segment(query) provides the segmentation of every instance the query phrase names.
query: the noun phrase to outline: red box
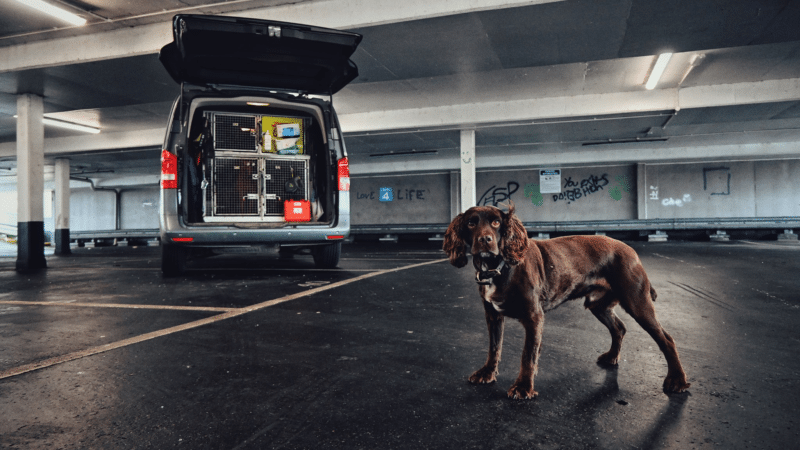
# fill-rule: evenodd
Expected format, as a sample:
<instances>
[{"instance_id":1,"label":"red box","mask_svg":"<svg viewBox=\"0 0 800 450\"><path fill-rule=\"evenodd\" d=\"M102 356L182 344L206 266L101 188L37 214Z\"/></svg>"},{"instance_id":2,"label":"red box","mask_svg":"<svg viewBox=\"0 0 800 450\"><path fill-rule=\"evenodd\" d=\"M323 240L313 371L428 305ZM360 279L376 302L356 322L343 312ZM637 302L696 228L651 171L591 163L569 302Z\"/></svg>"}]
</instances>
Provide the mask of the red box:
<instances>
[{"instance_id":1,"label":"red box","mask_svg":"<svg viewBox=\"0 0 800 450\"><path fill-rule=\"evenodd\" d=\"M307 200L286 200L284 203L284 210L285 220L288 222L310 222L310 202Z\"/></svg>"}]
</instances>

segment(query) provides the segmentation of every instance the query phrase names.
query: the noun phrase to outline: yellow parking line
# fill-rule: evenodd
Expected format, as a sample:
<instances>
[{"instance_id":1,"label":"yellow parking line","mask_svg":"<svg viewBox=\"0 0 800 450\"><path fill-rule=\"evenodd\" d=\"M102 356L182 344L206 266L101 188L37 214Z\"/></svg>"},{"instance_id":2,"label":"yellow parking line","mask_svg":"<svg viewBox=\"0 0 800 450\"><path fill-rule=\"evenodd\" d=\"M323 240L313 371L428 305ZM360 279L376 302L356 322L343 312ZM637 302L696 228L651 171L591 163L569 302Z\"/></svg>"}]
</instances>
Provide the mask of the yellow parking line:
<instances>
[{"instance_id":1,"label":"yellow parking line","mask_svg":"<svg viewBox=\"0 0 800 450\"><path fill-rule=\"evenodd\" d=\"M446 261L448 259L439 259L369 273L345 280L314 288L247 307L233 309L218 315L122 340L55 357L13 368L0 371L0 379L5 379L56 365L139 343L172 334L236 317L272 306L312 295L376 276L414 268ZM50 305L70 305L67 303L50 303Z\"/></svg>"}]
</instances>

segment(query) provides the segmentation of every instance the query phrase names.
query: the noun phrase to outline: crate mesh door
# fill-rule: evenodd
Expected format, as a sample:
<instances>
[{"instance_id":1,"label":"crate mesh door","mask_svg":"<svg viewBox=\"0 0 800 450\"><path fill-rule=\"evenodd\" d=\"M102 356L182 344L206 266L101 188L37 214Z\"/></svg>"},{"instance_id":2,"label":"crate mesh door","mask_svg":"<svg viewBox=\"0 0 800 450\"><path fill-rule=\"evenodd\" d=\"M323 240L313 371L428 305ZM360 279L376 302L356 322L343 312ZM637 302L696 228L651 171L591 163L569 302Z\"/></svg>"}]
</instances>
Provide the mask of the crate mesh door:
<instances>
[{"instance_id":1,"label":"crate mesh door","mask_svg":"<svg viewBox=\"0 0 800 450\"><path fill-rule=\"evenodd\" d=\"M308 161L304 159L288 160L268 160L265 163L264 185L265 201L265 215L284 215L284 200L308 200ZM299 177L299 183L295 181Z\"/></svg>"},{"instance_id":2,"label":"crate mesh door","mask_svg":"<svg viewBox=\"0 0 800 450\"><path fill-rule=\"evenodd\" d=\"M256 116L237 115L213 114L214 130L214 146L216 150L248 151L253 152L257 151Z\"/></svg>"},{"instance_id":3,"label":"crate mesh door","mask_svg":"<svg viewBox=\"0 0 800 450\"><path fill-rule=\"evenodd\" d=\"M215 215L259 216L259 179L258 160L254 158L250 159L242 158L216 158L214 166L214 183Z\"/></svg>"}]
</instances>

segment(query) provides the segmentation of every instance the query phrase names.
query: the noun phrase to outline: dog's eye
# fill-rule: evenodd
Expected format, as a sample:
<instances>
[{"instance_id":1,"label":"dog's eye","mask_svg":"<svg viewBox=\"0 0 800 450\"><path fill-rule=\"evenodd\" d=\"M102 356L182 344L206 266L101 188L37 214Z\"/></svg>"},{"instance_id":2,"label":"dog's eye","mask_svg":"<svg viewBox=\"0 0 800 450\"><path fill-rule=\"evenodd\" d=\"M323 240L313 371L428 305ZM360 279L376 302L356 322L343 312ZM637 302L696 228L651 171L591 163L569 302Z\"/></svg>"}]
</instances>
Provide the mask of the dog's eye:
<instances>
[{"instance_id":1,"label":"dog's eye","mask_svg":"<svg viewBox=\"0 0 800 450\"><path fill-rule=\"evenodd\" d=\"M469 221L467 224L467 225L469 228L473 228L477 226L477 222L473 221Z\"/></svg>"},{"instance_id":2,"label":"dog's eye","mask_svg":"<svg viewBox=\"0 0 800 450\"><path fill-rule=\"evenodd\" d=\"M494 219L496 220L493 220L491 225L495 228L499 228L501 224L501 223L498 219Z\"/></svg>"}]
</instances>

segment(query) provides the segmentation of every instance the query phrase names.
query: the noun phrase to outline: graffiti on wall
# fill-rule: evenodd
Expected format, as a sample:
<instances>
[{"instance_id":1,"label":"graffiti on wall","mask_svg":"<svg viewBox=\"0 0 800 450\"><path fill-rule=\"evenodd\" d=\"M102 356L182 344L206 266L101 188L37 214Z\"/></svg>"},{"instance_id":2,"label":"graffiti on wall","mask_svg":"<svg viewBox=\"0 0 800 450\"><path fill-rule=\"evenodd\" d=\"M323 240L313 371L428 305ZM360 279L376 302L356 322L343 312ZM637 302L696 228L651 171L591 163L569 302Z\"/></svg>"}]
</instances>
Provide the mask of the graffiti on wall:
<instances>
[{"instance_id":1,"label":"graffiti on wall","mask_svg":"<svg viewBox=\"0 0 800 450\"><path fill-rule=\"evenodd\" d=\"M515 181L510 181L504 186L500 186L494 185L484 192L476 204L482 206L490 205L493 206L497 206L502 202L509 200L514 193L518 191L520 184Z\"/></svg>"},{"instance_id":2,"label":"graffiti on wall","mask_svg":"<svg viewBox=\"0 0 800 450\"><path fill-rule=\"evenodd\" d=\"M617 184L609 190L609 195L613 200L619 201L622 197L622 192L626 192L626 193L631 191L631 184L629 181L627 176L619 176L615 177Z\"/></svg>"},{"instance_id":3,"label":"graffiti on wall","mask_svg":"<svg viewBox=\"0 0 800 450\"><path fill-rule=\"evenodd\" d=\"M526 198L529 198L534 206L542 206L544 202L544 198L540 190L540 184L526 184L524 194Z\"/></svg>"},{"instance_id":4,"label":"graffiti on wall","mask_svg":"<svg viewBox=\"0 0 800 450\"><path fill-rule=\"evenodd\" d=\"M552 194L552 199L554 203L565 201L569 204L575 201L589 196L602 190L611 184L607 172L600 175L590 175L583 179L575 180L571 177L567 177L563 182L564 191L557 194ZM512 195L519 191L520 183L512 180L502 184L494 184L481 194L477 202L477 206L497 206L512 199ZM608 189L609 195L614 200L621 200L624 193L630 193L633 185L627 176L620 175L614 178L615 184ZM541 185L537 183L527 183L524 188L523 192L526 199L530 200L531 204L535 206L543 206L546 195L541 192Z\"/></svg>"},{"instance_id":5,"label":"graffiti on wall","mask_svg":"<svg viewBox=\"0 0 800 450\"><path fill-rule=\"evenodd\" d=\"M430 193L430 189L397 189L396 191L392 188L381 188L378 194L377 191L363 192L356 191L356 200L370 200L391 201L395 200L422 201L426 200L426 195Z\"/></svg>"},{"instance_id":6,"label":"graffiti on wall","mask_svg":"<svg viewBox=\"0 0 800 450\"><path fill-rule=\"evenodd\" d=\"M687 203L692 201L691 194L685 194L680 198L673 198L669 197L661 199L661 204L664 206L670 206L683 207ZM651 185L649 188L649 200L659 200L659 187Z\"/></svg>"},{"instance_id":7,"label":"graffiti on wall","mask_svg":"<svg viewBox=\"0 0 800 450\"><path fill-rule=\"evenodd\" d=\"M704 186L704 190L711 191L711 195L730 195L730 186L731 176L729 167L717 167L713 168L703 168Z\"/></svg>"},{"instance_id":8,"label":"graffiti on wall","mask_svg":"<svg viewBox=\"0 0 800 450\"><path fill-rule=\"evenodd\" d=\"M571 177L567 177L564 184L565 191L558 194L553 194L552 198L554 202L565 201L569 204L582 198L586 198L590 195L602 190L609 184L608 174L604 174L600 176L592 175L579 181L573 181Z\"/></svg>"},{"instance_id":9,"label":"graffiti on wall","mask_svg":"<svg viewBox=\"0 0 800 450\"><path fill-rule=\"evenodd\" d=\"M660 201L663 206L672 206L683 207L687 203L692 201L691 194L684 194L682 198L677 199L669 198L665 198Z\"/></svg>"},{"instance_id":10,"label":"graffiti on wall","mask_svg":"<svg viewBox=\"0 0 800 450\"><path fill-rule=\"evenodd\" d=\"M564 182L565 191L557 194L552 195L553 202L566 201L568 204L602 190L610 184L607 173L600 176L592 175L579 181L575 181L570 177L566 178ZM611 198L618 201L622 199L624 193L630 193L632 189L632 184L627 176L620 175L615 177L615 185L611 187L608 191ZM533 183L525 184L524 194L527 199L529 199L534 206L542 206L544 203L544 195L542 194L540 184Z\"/></svg>"}]
</instances>

